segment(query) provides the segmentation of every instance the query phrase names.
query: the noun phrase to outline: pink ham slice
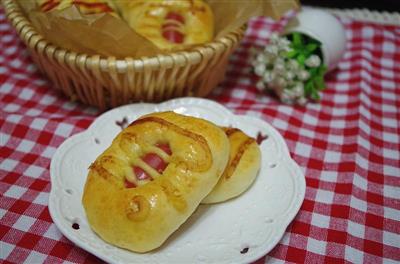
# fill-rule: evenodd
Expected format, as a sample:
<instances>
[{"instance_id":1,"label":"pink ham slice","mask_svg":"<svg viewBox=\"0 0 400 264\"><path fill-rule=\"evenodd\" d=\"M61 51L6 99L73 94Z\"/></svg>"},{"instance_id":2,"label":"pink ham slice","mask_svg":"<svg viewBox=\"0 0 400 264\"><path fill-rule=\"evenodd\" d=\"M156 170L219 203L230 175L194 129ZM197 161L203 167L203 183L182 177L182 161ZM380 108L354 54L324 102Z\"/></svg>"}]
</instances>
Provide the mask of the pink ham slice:
<instances>
[{"instance_id":1,"label":"pink ham slice","mask_svg":"<svg viewBox=\"0 0 400 264\"><path fill-rule=\"evenodd\" d=\"M168 23L168 22L162 25L162 36L169 41L173 43L183 43L184 39L184 35L180 32L177 29L177 25L174 23ZM169 12L164 19L169 20L173 20L179 23L184 24L185 22L184 17L177 13L173 12Z\"/></svg>"},{"instance_id":2,"label":"pink ham slice","mask_svg":"<svg viewBox=\"0 0 400 264\"><path fill-rule=\"evenodd\" d=\"M148 153L143 157L141 157L143 161L153 168L159 173L161 173L164 171L168 164L160 157L157 154L153 153ZM141 168L137 166L134 166L133 169L134 173L138 180L153 180L153 178L149 175ZM166 153L167 154L171 156L172 152L168 144L157 144L155 145ZM135 184L130 182L125 179L125 187L128 188L133 188L137 186Z\"/></svg>"}]
</instances>

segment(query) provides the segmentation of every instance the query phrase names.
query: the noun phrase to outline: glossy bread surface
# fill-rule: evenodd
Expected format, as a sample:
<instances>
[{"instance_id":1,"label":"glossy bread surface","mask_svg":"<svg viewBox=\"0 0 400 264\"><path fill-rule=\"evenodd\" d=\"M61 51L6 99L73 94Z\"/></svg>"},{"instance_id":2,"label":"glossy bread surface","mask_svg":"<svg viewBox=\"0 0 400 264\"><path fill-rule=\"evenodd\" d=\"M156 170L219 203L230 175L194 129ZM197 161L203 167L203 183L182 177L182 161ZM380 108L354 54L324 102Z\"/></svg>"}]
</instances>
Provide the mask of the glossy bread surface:
<instances>
[{"instance_id":1,"label":"glossy bread surface","mask_svg":"<svg viewBox=\"0 0 400 264\"><path fill-rule=\"evenodd\" d=\"M182 45L201 44L212 40L214 31L214 20L212 11L206 2L199 0L154 0L150 1L134 0L130 1L114 0L122 16L135 31L151 41L160 49L170 49L178 47Z\"/></svg>"},{"instance_id":2,"label":"glossy bread surface","mask_svg":"<svg viewBox=\"0 0 400 264\"><path fill-rule=\"evenodd\" d=\"M235 128L224 128L225 132L229 139L230 145L229 161L219 181L212 191L201 203L215 203L222 202L235 197L241 194L249 188L255 179L260 169L261 153L259 146L254 138L250 137L240 130Z\"/></svg>"},{"instance_id":3,"label":"glossy bread surface","mask_svg":"<svg viewBox=\"0 0 400 264\"><path fill-rule=\"evenodd\" d=\"M161 112L147 115L136 120L121 132L113 141L112 145L100 155L90 167L82 200L88 221L93 230L106 241L117 246L138 252L145 252L158 247L189 217L208 193L212 190L226 166L229 154L229 143L224 131L211 123L202 119L180 115L173 112ZM141 158L150 153L155 153L168 164L164 170L160 172L147 165ZM139 180L132 167L139 167L148 173L149 177ZM157 147L157 144L167 144L170 149L170 154ZM133 188L127 188L126 181L133 184Z\"/></svg>"}]
</instances>

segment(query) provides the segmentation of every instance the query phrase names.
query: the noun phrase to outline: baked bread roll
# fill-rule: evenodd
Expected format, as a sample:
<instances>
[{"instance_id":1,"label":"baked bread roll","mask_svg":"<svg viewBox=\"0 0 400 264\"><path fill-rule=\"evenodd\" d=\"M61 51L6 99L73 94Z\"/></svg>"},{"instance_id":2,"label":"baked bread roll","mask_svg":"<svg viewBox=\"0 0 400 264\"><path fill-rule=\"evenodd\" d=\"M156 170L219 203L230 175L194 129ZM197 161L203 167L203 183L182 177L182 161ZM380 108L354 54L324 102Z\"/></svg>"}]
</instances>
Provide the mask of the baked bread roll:
<instances>
[{"instance_id":1,"label":"baked bread roll","mask_svg":"<svg viewBox=\"0 0 400 264\"><path fill-rule=\"evenodd\" d=\"M201 44L212 40L214 32L214 20L212 11L206 2L199 0L154 0L150 1L136 0L127 1L121 0L114 1L122 16L135 31L152 42L161 49L170 49L182 46L182 45Z\"/></svg>"},{"instance_id":2,"label":"baked bread roll","mask_svg":"<svg viewBox=\"0 0 400 264\"><path fill-rule=\"evenodd\" d=\"M69 7L74 5L84 14L110 13L111 14L116 15L111 1L103 0L36 0L41 10L45 12L55 10L61 10Z\"/></svg>"},{"instance_id":3,"label":"baked bread roll","mask_svg":"<svg viewBox=\"0 0 400 264\"><path fill-rule=\"evenodd\" d=\"M229 139L230 145L229 161L218 183L202 202L203 203L216 203L228 200L239 195L248 189L255 179L260 168L261 156L261 152L255 139L248 136L240 130L235 128L224 128L224 130Z\"/></svg>"},{"instance_id":4,"label":"baked bread roll","mask_svg":"<svg viewBox=\"0 0 400 264\"><path fill-rule=\"evenodd\" d=\"M119 247L138 252L145 252L159 247L194 211L207 194L211 191L218 181L227 163L229 154L229 142L223 130L211 123L202 119L180 115L173 112L162 112L147 115L133 122L114 139L110 147L99 156L90 167L84 190L82 201L88 221L92 229L104 240Z\"/></svg>"}]
</instances>

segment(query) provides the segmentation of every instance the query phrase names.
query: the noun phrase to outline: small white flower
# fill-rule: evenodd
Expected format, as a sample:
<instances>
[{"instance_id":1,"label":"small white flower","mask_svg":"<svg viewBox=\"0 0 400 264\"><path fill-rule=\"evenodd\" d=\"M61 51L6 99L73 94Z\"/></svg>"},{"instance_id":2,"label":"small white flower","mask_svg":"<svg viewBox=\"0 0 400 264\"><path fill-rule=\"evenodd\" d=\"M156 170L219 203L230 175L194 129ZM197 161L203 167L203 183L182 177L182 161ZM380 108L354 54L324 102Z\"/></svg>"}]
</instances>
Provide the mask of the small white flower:
<instances>
[{"instance_id":1,"label":"small white flower","mask_svg":"<svg viewBox=\"0 0 400 264\"><path fill-rule=\"evenodd\" d=\"M285 71L285 67L283 63L278 63L276 62L273 69L274 72L281 75L285 74L286 70Z\"/></svg>"},{"instance_id":2,"label":"small white flower","mask_svg":"<svg viewBox=\"0 0 400 264\"><path fill-rule=\"evenodd\" d=\"M285 56L287 53L288 52L293 51L291 50L293 49L288 46L284 46L282 47L281 47L279 55L281 56Z\"/></svg>"},{"instance_id":3,"label":"small white flower","mask_svg":"<svg viewBox=\"0 0 400 264\"><path fill-rule=\"evenodd\" d=\"M299 66L299 64L296 60L292 59L290 59L287 63L287 67L289 70L293 70L294 71L298 70Z\"/></svg>"},{"instance_id":4,"label":"small white flower","mask_svg":"<svg viewBox=\"0 0 400 264\"><path fill-rule=\"evenodd\" d=\"M256 87L259 91L263 91L265 89L265 85L262 80L260 80L256 83Z\"/></svg>"},{"instance_id":5,"label":"small white flower","mask_svg":"<svg viewBox=\"0 0 400 264\"><path fill-rule=\"evenodd\" d=\"M269 71L265 71L264 75L263 76L263 81L267 83L271 82L273 78L271 77L273 77L271 72Z\"/></svg>"},{"instance_id":6,"label":"small white flower","mask_svg":"<svg viewBox=\"0 0 400 264\"><path fill-rule=\"evenodd\" d=\"M280 95L280 100L284 103L288 104L292 104L294 103L293 96L290 92L289 90L284 90Z\"/></svg>"},{"instance_id":7,"label":"small white flower","mask_svg":"<svg viewBox=\"0 0 400 264\"><path fill-rule=\"evenodd\" d=\"M261 63L265 63L267 62L267 58L263 53L259 53L256 58L256 61Z\"/></svg>"},{"instance_id":8,"label":"small white flower","mask_svg":"<svg viewBox=\"0 0 400 264\"><path fill-rule=\"evenodd\" d=\"M270 90L275 92L282 102L288 104L294 104L305 105L308 100L305 95L304 87L306 81L310 79L310 74L306 69L318 67L322 64L321 58L316 55L311 55L305 62L300 65L296 59L288 59L286 55L288 51L292 51L291 42L286 38L275 33L271 33L269 44L262 50L251 49L251 63L255 75L259 76L259 79L256 83L256 88L260 91Z\"/></svg>"},{"instance_id":9,"label":"small white flower","mask_svg":"<svg viewBox=\"0 0 400 264\"><path fill-rule=\"evenodd\" d=\"M292 90L288 89L284 89L282 92L282 94L293 99L294 97L295 99L295 96Z\"/></svg>"},{"instance_id":10,"label":"small white flower","mask_svg":"<svg viewBox=\"0 0 400 264\"><path fill-rule=\"evenodd\" d=\"M278 45L280 51L280 55L282 55L286 53L287 52L291 51L293 49L290 46L290 41L285 38L281 38L278 43L277 45Z\"/></svg>"},{"instance_id":11,"label":"small white flower","mask_svg":"<svg viewBox=\"0 0 400 264\"><path fill-rule=\"evenodd\" d=\"M286 70L285 74L285 78L288 80L292 80L294 79L296 75L291 71L290 70Z\"/></svg>"},{"instance_id":12,"label":"small white flower","mask_svg":"<svg viewBox=\"0 0 400 264\"><path fill-rule=\"evenodd\" d=\"M276 64L280 64L285 65L285 60L283 58L279 57L275 60L274 64L275 63Z\"/></svg>"},{"instance_id":13,"label":"small white flower","mask_svg":"<svg viewBox=\"0 0 400 264\"><path fill-rule=\"evenodd\" d=\"M286 79L287 81L287 87L293 87L295 83L295 80L293 79Z\"/></svg>"},{"instance_id":14,"label":"small white flower","mask_svg":"<svg viewBox=\"0 0 400 264\"><path fill-rule=\"evenodd\" d=\"M280 55L276 55L269 53L265 53L265 54L268 59L268 63L271 65L272 65L276 62L275 61L279 56Z\"/></svg>"},{"instance_id":15,"label":"small white flower","mask_svg":"<svg viewBox=\"0 0 400 264\"><path fill-rule=\"evenodd\" d=\"M258 76L263 76L266 70L266 65L262 63L261 63L257 65L256 66L254 70L255 74Z\"/></svg>"},{"instance_id":16,"label":"small white flower","mask_svg":"<svg viewBox=\"0 0 400 264\"><path fill-rule=\"evenodd\" d=\"M304 81L308 80L310 76L309 72L305 70L301 70L297 72L297 77L300 79L298 80Z\"/></svg>"},{"instance_id":17,"label":"small white flower","mask_svg":"<svg viewBox=\"0 0 400 264\"><path fill-rule=\"evenodd\" d=\"M289 47L291 43L286 37L283 37L279 39L279 43L278 41L280 47Z\"/></svg>"},{"instance_id":18,"label":"small white flower","mask_svg":"<svg viewBox=\"0 0 400 264\"><path fill-rule=\"evenodd\" d=\"M297 103L300 105L304 106L307 102L307 99L304 97L299 97L301 98L297 99Z\"/></svg>"},{"instance_id":19,"label":"small white flower","mask_svg":"<svg viewBox=\"0 0 400 264\"><path fill-rule=\"evenodd\" d=\"M280 39L279 35L276 33L272 33L270 37L270 43L273 44L278 44Z\"/></svg>"},{"instance_id":20,"label":"small white flower","mask_svg":"<svg viewBox=\"0 0 400 264\"><path fill-rule=\"evenodd\" d=\"M275 45L268 45L265 49L266 54L273 58L277 56L279 51L278 47Z\"/></svg>"},{"instance_id":21,"label":"small white flower","mask_svg":"<svg viewBox=\"0 0 400 264\"><path fill-rule=\"evenodd\" d=\"M297 82L293 88L293 90L292 90L294 95L296 96L294 97L302 97L304 94L304 84L301 82Z\"/></svg>"},{"instance_id":22,"label":"small white flower","mask_svg":"<svg viewBox=\"0 0 400 264\"><path fill-rule=\"evenodd\" d=\"M321 59L316 55L312 55L305 61L305 65L309 67L316 67L320 66L321 62Z\"/></svg>"},{"instance_id":23,"label":"small white flower","mask_svg":"<svg viewBox=\"0 0 400 264\"><path fill-rule=\"evenodd\" d=\"M287 86L287 82L284 78L280 77L276 77L278 78L275 78L273 82L274 82L274 85L279 87L284 88Z\"/></svg>"},{"instance_id":24,"label":"small white flower","mask_svg":"<svg viewBox=\"0 0 400 264\"><path fill-rule=\"evenodd\" d=\"M277 72L271 71L271 78L273 82L275 79L279 77L279 74L275 73Z\"/></svg>"},{"instance_id":25,"label":"small white flower","mask_svg":"<svg viewBox=\"0 0 400 264\"><path fill-rule=\"evenodd\" d=\"M274 61L273 66L273 71L278 75L284 75L286 70L285 69L285 63L284 59L280 58L278 58Z\"/></svg>"}]
</instances>

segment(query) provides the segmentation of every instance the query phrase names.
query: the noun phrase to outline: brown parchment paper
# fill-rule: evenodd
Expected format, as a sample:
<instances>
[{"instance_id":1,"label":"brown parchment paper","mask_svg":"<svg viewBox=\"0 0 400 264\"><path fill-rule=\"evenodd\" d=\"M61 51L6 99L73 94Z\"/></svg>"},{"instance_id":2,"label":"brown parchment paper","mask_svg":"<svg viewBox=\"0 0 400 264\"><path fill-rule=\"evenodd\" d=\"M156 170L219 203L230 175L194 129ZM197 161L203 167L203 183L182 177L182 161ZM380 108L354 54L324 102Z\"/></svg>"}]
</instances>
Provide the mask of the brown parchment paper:
<instances>
[{"instance_id":1,"label":"brown parchment paper","mask_svg":"<svg viewBox=\"0 0 400 264\"><path fill-rule=\"evenodd\" d=\"M74 5L61 11L56 10L48 12L41 12L33 0L19 0L19 4L38 32L44 36L48 41L58 46L80 53L85 53L91 55L113 56L118 58L151 56L168 52L168 51L158 49L152 42L138 34L121 18L108 14L99 14L83 15ZM214 14L215 26L214 39L222 37L226 34L240 27L247 22L250 18L258 16L266 16L278 19L289 10L296 9L300 7L298 0L207 0ZM185 49L190 48L187 46L181 49Z\"/></svg>"}]
</instances>

